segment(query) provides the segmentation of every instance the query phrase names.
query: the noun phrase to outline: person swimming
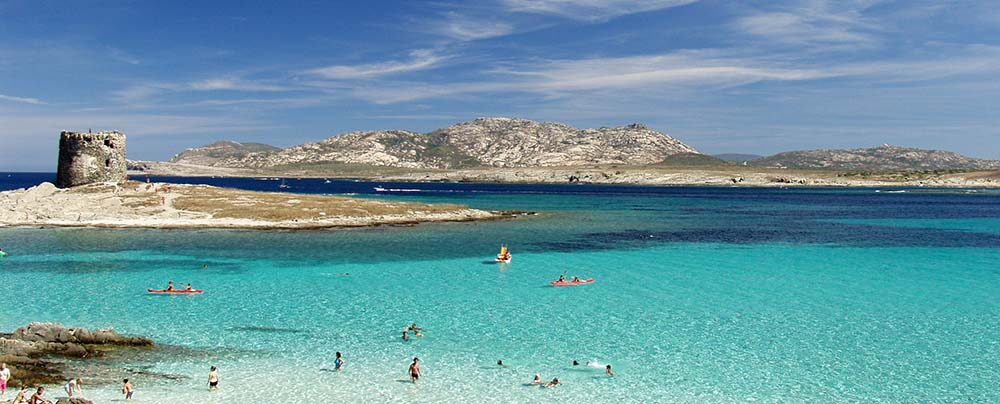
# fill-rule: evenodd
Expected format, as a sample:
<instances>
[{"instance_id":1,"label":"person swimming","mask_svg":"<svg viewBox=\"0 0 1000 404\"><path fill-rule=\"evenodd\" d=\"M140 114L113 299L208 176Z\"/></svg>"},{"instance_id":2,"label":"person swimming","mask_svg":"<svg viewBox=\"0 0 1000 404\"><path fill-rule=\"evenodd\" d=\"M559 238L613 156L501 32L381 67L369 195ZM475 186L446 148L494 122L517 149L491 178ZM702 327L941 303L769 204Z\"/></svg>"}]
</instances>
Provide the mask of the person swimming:
<instances>
[{"instance_id":1,"label":"person swimming","mask_svg":"<svg viewBox=\"0 0 1000 404\"><path fill-rule=\"evenodd\" d=\"M497 365L500 366L504 366L504 364L502 360L503 359L501 359L497 361Z\"/></svg>"},{"instance_id":2,"label":"person swimming","mask_svg":"<svg viewBox=\"0 0 1000 404\"><path fill-rule=\"evenodd\" d=\"M614 373L610 364L609 364L605 366L606 372L606 374L609 376L614 376Z\"/></svg>"},{"instance_id":3,"label":"person swimming","mask_svg":"<svg viewBox=\"0 0 1000 404\"><path fill-rule=\"evenodd\" d=\"M549 382L544 385L546 387L554 387L559 385L560 383L559 379L556 377Z\"/></svg>"},{"instance_id":4,"label":"person swimming","mask_svg":"<svg viewBox=\"0 0 1000 404\"><path fill-rule=\"evenodd\" d=\"M572 365L574 366L578 366L580 365L578 361L577 360L573 360Z\"/></svg>"},{"instance_id":5,"label":"person swimming","mask_svg":"<svg viewBox=\"0 0 1000 404\"><path fill-rule=\"evenodd\" d=\"M410 338L408 333L407 330L404 330L402 335L402 339L405 341L408 341Z\"/></svg>"},{"instance_id":6,"label":"person swimming","mask_svg":"<svg viewBox=\"0 0 1000 404\"><path fill-rule=\"evenodd\" d=\"M540 385L544 382L542 382L540 374L535 374L534 377L533 381L529 384L536 385Z\"/></svg>"}]
</instances>

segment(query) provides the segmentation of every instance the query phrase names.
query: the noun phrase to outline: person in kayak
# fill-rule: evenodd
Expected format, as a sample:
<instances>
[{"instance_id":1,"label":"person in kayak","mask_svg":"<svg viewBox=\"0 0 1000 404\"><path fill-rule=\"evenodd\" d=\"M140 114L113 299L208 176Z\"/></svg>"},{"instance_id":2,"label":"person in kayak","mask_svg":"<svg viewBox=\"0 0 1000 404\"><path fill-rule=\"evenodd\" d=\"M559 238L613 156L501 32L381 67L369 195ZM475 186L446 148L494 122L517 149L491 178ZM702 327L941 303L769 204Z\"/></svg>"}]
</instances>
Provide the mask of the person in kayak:
<instances>
[{"instance_id":1,"label":"person in kayak","mask_svg":"<svg viewBox=\"0 0 1000 404\"><path fill-rule=\"evenodd\" d=\"M419 364L419 358L415 357L409 368L411 382L415 383L421 375Z\"/></svg>"},{"instance_id":2,"label":"person in kayak","mask_svg":"<svg viewBox=\"0 0 1000 404\"><path fill-rule=\"evenodd\" d=\"M563 274L558 278L558 282L565 282L565 274Z\"/></svg>"},{"instance_id":3,"label":"person in kayak","mask_svg":"<svg viewBox=\"0 0 1000 404\"><path fill-rule=\"evenodd\" d=\"M175 290L174 288L174 284L172 280L171 279L168 283L167 291L171 291Z\"/></svg>"},{"instance_id":4,"label":"person in kayak","mask_svg":"<svg viewBox=\"0 0 1000 404\"><path fill-rule=\"evenodd\" d=\"M192 291L194 290L192 284L188 283L185 290L188 291Z\"/></svg>"},{"instance_id":5,"label":"person in kayak","mask_svg":"<svg viewBox=\"0 0 1000 404\"><path fill-rule=\"evenodd\" d=\"M582 281L576 276L573 276L572 278L572 282L574 283L578 283Z\"/></svg>"}]
</instances>

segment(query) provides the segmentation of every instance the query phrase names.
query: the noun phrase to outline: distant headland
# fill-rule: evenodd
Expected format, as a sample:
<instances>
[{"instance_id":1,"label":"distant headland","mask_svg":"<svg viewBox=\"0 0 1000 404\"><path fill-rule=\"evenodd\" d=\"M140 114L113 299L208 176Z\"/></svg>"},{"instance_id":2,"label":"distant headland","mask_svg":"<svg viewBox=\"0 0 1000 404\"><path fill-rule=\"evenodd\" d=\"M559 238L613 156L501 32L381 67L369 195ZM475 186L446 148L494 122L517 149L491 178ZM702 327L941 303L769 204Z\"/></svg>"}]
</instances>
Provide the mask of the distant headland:
<instances>
[{"instance_id":1,"label":"distant headland","mask_svg":"<svg viewBox=\"0 0 1000 404\"><path fill-rule=\"evenodd\" d=\"M951 152L885 145L858 149L794 151L764 157L745 154L710 156L668 135L637 123L622 126L580 129L565 124L513 118L480 118L424 133L401 130L355 131L284 149L260 143L243 143L226 140L182 151L167 162L132 161L128 164L132 174L198 176L245 176L342 177L397 181L448 181L558 183L572 182L683 185L771 186L929 186L1000 187L1000 161L971 158Z\"/></svg>"}]
</instances>

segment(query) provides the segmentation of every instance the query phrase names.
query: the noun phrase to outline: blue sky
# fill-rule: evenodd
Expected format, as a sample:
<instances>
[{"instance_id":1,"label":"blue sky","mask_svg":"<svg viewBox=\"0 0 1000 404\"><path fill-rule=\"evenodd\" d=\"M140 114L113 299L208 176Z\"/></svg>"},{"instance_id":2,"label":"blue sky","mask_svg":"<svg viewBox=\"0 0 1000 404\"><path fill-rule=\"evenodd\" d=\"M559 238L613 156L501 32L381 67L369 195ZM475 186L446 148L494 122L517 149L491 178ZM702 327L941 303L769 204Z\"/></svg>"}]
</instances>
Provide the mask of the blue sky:
<instances>
[{"instance_id":1,"label":"blue sky","mask_svg":"<svg viewBox=\"0 0 1000 404\"><path fill-rule=\"evenodd\" d=\"M523 0L359 2L88 1L0 0L0 170L54 170L59 130L118 129L128 134L130 159L165 159L184 148L226 138L288 146L354 130L395 128L426 131L482 116L512 116L591 127L644 123L710 153L735 152L765 154L795 149L865 147L884 143L950 150L977 157L1000 158L1000 9L994 1L903 1Z\"/></svg>"}]
</instances>

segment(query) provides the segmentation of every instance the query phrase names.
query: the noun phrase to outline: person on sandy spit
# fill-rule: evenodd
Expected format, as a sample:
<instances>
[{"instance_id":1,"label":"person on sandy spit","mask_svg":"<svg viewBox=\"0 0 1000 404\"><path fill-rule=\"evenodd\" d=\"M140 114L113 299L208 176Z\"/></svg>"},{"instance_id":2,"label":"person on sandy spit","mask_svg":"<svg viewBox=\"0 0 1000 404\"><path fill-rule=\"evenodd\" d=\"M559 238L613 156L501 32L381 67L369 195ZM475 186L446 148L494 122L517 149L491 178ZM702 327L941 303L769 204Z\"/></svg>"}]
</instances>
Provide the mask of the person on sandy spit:
<instances>
[{"instance_id":1,"label":"person on sandy spit","mask_svg":"<svg viewBox=\"0 0 1000 404\"><path fill-rule=\"evenodd\" d=\"M77 397L83 398L82 386L82 381L79 377L75 379L70 379L64 387L65 391L70 398Z\"/></svg>"},{"instance_id":2,"label":"person on sandy spit","mask_svg":"<svg viewBox=\"0 0 1000 404\"><path fill-rule=\"evenodd\" d=\"M413 361L409 367L410 378L411 382L416 383L420 376L421 376L421 372L419 364L419 358L415 357Z\"/></svg>"},{"instance_id":3,"label":"person on sandy spit","mask_svg":"<svg viewBox=\"0 0 1000 404\"><path fill-rule=\"evenodd\" d=\"M130 382L128 378L123 380L124 386L123 384L122 392L125 396L125 400L129 400L132 398L134 390L133 386Z\"/></svg>"},{"instance_id":4,"label":"person on sandy spit","mask_svg":"<svg viewBox=\"0 0 1000 404\"><path fill-rule=\"evenodd\" d=\"M0 401L4 400L7 388L7 383L11 376L10 370L7 368L6 363L0 363Z\"/></svg>"},{"instance_id":5,"label":"person on sandy spit","mask_svg":"<svg viewBox=\"0 0 1000 404\"><path fill-rule=\"evenodd\" d=\"M210 366L210 372L208 378L208 384L210 390L217 390L220 379L216 366Z\"/></svg>"}]
</instances>

